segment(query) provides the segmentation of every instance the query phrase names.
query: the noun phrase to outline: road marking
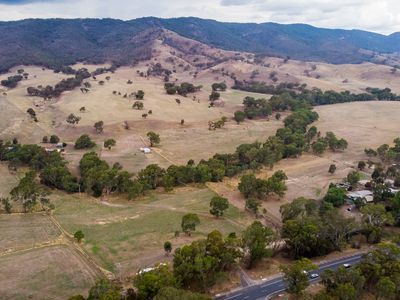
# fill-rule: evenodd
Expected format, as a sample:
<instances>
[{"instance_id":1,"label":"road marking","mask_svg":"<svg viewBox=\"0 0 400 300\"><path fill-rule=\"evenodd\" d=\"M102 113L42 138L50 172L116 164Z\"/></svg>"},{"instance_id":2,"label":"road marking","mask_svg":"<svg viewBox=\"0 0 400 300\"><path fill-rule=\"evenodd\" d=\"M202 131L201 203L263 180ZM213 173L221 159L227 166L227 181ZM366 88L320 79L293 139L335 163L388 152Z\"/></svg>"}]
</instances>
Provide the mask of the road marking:
<instances>
[{"instance_id":1,"label":"road marking","mask_svg":"<svg viewBox=\"0 0 400 300\"><path fill-rule=\"evenodd\" d=\"M237 295L226 298L228 300L229 299L233 299L242 295L242 293L238 294Z\"/></svg>"},{"instance_id":2,"label":"road marking","mask_svg":"<svg viewBox=\"0 0 400 300\"><path fill-rule=\"evenodd\" d=\"M277 291L276 291L267 295L265 298L265 300L269 300L270 298L271 297L280 293L286 290L287 289L282 289Z\"/></svg>"},{"instance_id":3,"label":"road marking","mask_svg":"<svg viewBox=\"0 0 400 300\"><path fill-rule=\"evenodd\" d=\"M321 266L321 267L325 269L325 268L329 268L330 266L339 265L340 265L349 261L357 260L361 258L361 256L355 256L357 257L352 257L342 260L330 263L330 264L325 265Z\"/></svg>"},{"instance_id":4,"label":"road marking","mask_svg":"<svg viewBox=\"0 0 400 300\"><path fill-rule=\"evenodd\" d=\"M276 279L267 283L267 284L261 286L261 288L264 288L277 283L283 280L280 278L278 279Z\"/></svg>"}]
</instances>

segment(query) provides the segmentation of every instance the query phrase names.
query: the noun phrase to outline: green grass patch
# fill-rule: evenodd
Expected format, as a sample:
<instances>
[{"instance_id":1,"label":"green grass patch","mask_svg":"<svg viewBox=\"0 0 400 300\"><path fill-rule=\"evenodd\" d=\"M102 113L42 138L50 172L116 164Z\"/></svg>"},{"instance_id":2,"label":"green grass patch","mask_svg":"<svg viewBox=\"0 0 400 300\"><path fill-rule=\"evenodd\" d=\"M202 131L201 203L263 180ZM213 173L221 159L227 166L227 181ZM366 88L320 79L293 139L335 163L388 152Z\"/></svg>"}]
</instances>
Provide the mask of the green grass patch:
<instances>
[{"instance_id":1,"label":"green grass patch","mask_svg":"<svg viewBox=\"0 0 400 300\"><path fill-rule=\"evenodd\" d=\"M218 230L225 234L233 232L240 232L245 226L251 222L251 218L246 214L241 212L231 205L223 218L217 219L209 213L209 203L215 193L207 188L188 187L177 189L173 193L152 192L142 200L130 201L116 199L108 205L96 200L75 195L58 195L54 201L56 206L55 216L63 227L72 234L79 229L85 233L84 245L89 253L105 268L116 273L122 266L136 272L143 259L149 256L163 251L164 241L171 240L175 247L187 241L188 237L182 236L176 240L174 233L181 230L180 224L183 215L189 212L198 213L201 223L189 240L204 237L213 230Z\"/></svg>"}]
</instances>

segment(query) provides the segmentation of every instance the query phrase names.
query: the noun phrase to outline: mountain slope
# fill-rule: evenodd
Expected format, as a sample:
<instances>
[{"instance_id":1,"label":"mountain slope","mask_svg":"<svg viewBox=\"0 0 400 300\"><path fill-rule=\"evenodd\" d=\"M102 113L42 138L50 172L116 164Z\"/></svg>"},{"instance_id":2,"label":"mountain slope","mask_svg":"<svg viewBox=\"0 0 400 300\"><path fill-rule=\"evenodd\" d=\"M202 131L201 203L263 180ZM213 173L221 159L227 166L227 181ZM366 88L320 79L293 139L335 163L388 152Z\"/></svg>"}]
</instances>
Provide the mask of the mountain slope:
<instances>
[{"instance_id":1,"label":"mountain slope","mask_svg":"<svg viewBox=\"0 0 400 300\"><path fill-rule=\"evenodd\" d=\"M137 60L150 58L152 50L152 44L160 35L163 29L167 29L187 38L195 40L211 46L227 50L241 51L285 57L289 56L295 59L310 61L323 61L333 63L358 63L372 60L373 52L382 53L389 53L400 52L400 34L393 34L388 36L359 30L337 30L323 29L301 24L285 25L270 23L259 24L225 23L195 18L160 19L151 17L126 21L107 19L75 19L71 20L57 19L33 19L11 22L0 22L0 71L4 71L13 66L21 64L37 64L51 67L74 63L78 61L85 61L95 63L110 61L120 64L130 64Z\"/></svg>"}]
</instances>

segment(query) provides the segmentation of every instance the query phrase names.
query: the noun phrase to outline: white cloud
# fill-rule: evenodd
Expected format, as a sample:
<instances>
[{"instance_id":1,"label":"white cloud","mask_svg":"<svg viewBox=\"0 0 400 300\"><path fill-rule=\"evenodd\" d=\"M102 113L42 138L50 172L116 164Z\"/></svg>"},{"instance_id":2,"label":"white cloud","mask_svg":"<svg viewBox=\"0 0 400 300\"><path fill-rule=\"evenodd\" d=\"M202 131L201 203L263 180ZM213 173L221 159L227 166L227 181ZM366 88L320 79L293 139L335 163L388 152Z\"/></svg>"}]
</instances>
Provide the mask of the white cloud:
<instances>
[{"instance_id":1,"label":"white cloud","mask_svg":"<svg viewBox=\"0 0 400 300\"><path fill-rule=\"evenodd\" d=\"M52 17L73 18L83 18L87 17L98 18L106 17L124 19L131 19L146 16L169 17L194 16L222 21L245 22L259 22L305 23L317 26L331 28L362 29L385 33L400 31L400 1L396 0L267 0L203 0L199 1L177 0L84 0L0 0L0 20L13 20L25 18L48 18Z\"/></svg>"}]
</instances>

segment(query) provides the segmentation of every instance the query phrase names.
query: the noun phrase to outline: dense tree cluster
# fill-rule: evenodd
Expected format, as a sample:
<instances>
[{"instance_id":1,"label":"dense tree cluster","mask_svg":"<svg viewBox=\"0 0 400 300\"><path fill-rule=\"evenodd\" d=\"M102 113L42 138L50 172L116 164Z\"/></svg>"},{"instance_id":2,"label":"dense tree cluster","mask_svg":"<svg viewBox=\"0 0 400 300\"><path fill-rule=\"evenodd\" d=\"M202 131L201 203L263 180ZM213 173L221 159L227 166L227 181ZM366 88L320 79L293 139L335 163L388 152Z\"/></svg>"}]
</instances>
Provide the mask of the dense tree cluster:
<instances>
[{"instance_id":1,"label":"dense tree cluster","mask_svg":"<svg viewBox=\"0 0 400 300\"><path fill-rule=\"evenodd\" d=\"M98 197L102 195L109 195L114 192L123 193L127 193L133 184L131 178L132 175L126 171L122 170L120 164L114 164L111 168L107 162L99 158L95 152L90 152L85 154L84 154L79 164L80 176L81 174L82 189L95 196Z\"/></svg>"},{"instance_id":2,"label":"dense tree cluster","mask_svg":"<svg viewBox=\"0 0 400 300\"><path fill-rule=\"evenodd\" d=\"M272 114L272 108L268 100L264 99L256 99L252 97L247 96L243 101L244 107L244 112L247 118L249 119L253 119L259 117L264 117L268 116Z\"/></svg>"},{"instance_id":3,"label":"dense tree cluster","mask_svg":"<svg viewBox=\"0 0 400 300\"><path fill-rule=\"evenodd\" d=\"M221 273L228 270L233 267L241 256L238 245L240 241L233 235L224 238L221 233L217 231L213 231L208 235L206 239L195 241L190 244L177 249L174 254L173 265L173 272L176 279L182 287L200 291L205 291L214 284Z\"/></svg>"},{"instance_id":4,"label":"dense tree cluster","mask_svg":"<svg viewBox=\"0 0 400 300\"><path fill-rule=\"evenodd\" d=\"M366 90L367 92L371 94L378 100L383 100L398 101L400 100L400 96L393 93L392 92L390 88L378 89L380 88L374 88L368 87Z\"/></svg>"},{"instance_id":5,"label":"dense tree cluster","mask_svg":"<svg viewBox=\"0 0 400 300\"><path fill-rule=\"evenodd\" d=\"M287 188L284 182L287 178L286 174L282 171L277 171L269 178L265 180L263 179L256 178L254 174L247 174L242 176L238 187L240 192L247 198L255 198L262 199L266 198L269 194L274 194L280 197L284 195Z\"/></svg>"},{"instance_id":6,"label":"dense tree cluster","mask_svg":"<svg viewBox=\"0 0 400 300\"><path fill-rule=\"evenodd\" d=\"M18 75L11 76L6 79L5 79L0 82L2 86L4 86L8 88L14 88L19 84L17 83L23 79L23 76L18 74Z\"/></svg>"},{"instance_id":7,"label":"dense tree cluster","mask_svg":"<svg viewBox=\"0 0 400 300\"><path fill-rule=\"evenodd\" d=\"M394 144L391 148L388 144L384 144L380 146L376 149L376 151L372 149L366 149L365 151L367 155L372 156L377 156L385 163L400 163L400 136L393 141Z\"/></svg>"},{"instance_id":8,"label":"dense tree cluster","mask_svg":"<svg viewBox=\"0 0 400 300\"><path fill-rule=\"evenodd\" d=\"M202 86L196 86L191 83L185 82L184 82L179 85L177 85L173 83L165 83L164 87L167 93L167 94L171 95L178 94L182 96L187 96L188 94L197 92L201 90Z\"/></svg>"},{"instance_id":9,"label":"dense tree cluster","mask_svg":"<svg viewBox=\"0 0 400 300\"><path fill-rule=\"evenodd\" d=\"M22 205L26 213L33 210L39 204L43 205L39 210L45 210L45 207L50 205L49 199L47 197L49 193L41 186L37 183L36 178L36 172L32 171L28 171L25 175L20 181L18 185L12 189L10 193L11 197L14 201L19 201Z\"/></svg>"},{"instance_id":10,"label":"dense tree cluster","mask_svg":"<svg viewBox=\"0 0 400 300\"><path fill-rule=\"evenodd\" d=\"M245 265L248 269L252 268L257 262L264 258L272 256L273 252L271 247L272 243L276 241L277 235L271 228L264 226L260 221L255 221L244 230L242 234L242 242L241 246L243 250L243 261Z\"/></svg>"},{"instance_id":11,"label":"dense tree cluster","mask_svg":"<svg viewBox=\"0 0 400 300\"><path fill-rule=\"evenodd\" d=\"M311 90L306 89L304 85L300 86L298 84L282 83L276 86L258 82L238 82L238 80L232 88L252 92L276 95L271 100L271 102L279 100L283 102L283 103L294 100L307 103L312 106L342 103L361 101L386 100L391 101L400 101L400 96L391 92L391 89L387 88L383 89L375 88L367 88L365 93L355 94L348 91L341 92L331 91L333 90L323 91L315 88Z\"/></svg>"},{"instance_id":12,"label":"dense tree cluster","mask_svg":"<svg viewBox=\"0 0 400 300\"><path fill-rule=\"evenodd\" d=\"M52 188L60 189L72 193L77 192L79 187L76 178L72 176L67 167L67 163L58 151L46 152L45 149L37 145L27 145L13 144L9 142L6 143L0 142L0 160L8 161L11 168L15 168L19 166L28 166L33 170L38 172L42 183Z\"/></svg>"},{"instance_id":13,"label":"dense tree cluster","mask_svg":"<svg viewBox=\"0 0 400 300\"><path fill-rule=\"evenodd\" d=\"M312 151L316 154L321 154L325 152L328 148L332 151L344 150L348 147L348 143L344 138L338 139L336 136L333 132L327 132L325 137L318 137L311 145ZM311 131L311 127L308 133L308 138L313 138L316 134L316 129Z\"/></svg>"},{"instance_id":14,"label":"dense tree cluster","mask_svg":"<svg viewBox=\"0 0 400 300\"><path fill-rule=\"evenodd\" d=\"M172 73L173 72L163 67L160 63L157 63L150 66L147 71L147 76L160 76L169 77Z\"/></svg>"},{"instance_id":15,"label":"dense tree cluster","mask_svg":"<svg viewBox=\"0 0 400 300\"><path fill-rule=\"evenodd\" d=\"M340 251L355 232L357 228L355 220L343 217L333 206L323 202L319 205L316 201L304 198L297 198L291 203L281 206L281 211L283 223L282 233L282 237L285 241L287 249L291 256L296 258L307 257L311 257L325 255L333 251Z\"/></svg>"},{"instance_id":16,"label":"dense tree cluster","mask_svg":"<svg viewBox=\"0 0 400 300\"><path fill-rule=\"evenodd\" d=\"M235 82L231 89L234 89L241 90L249 92L260 93L266 94L279 95L284 93L291 92L295 89L304 89L305 85L301 86L297 83L281 83L276 86L272 85L268 85L264 82L251 81L249 82L245 81L241 81L235 80Z\"/></svg>"}]
</instances>

